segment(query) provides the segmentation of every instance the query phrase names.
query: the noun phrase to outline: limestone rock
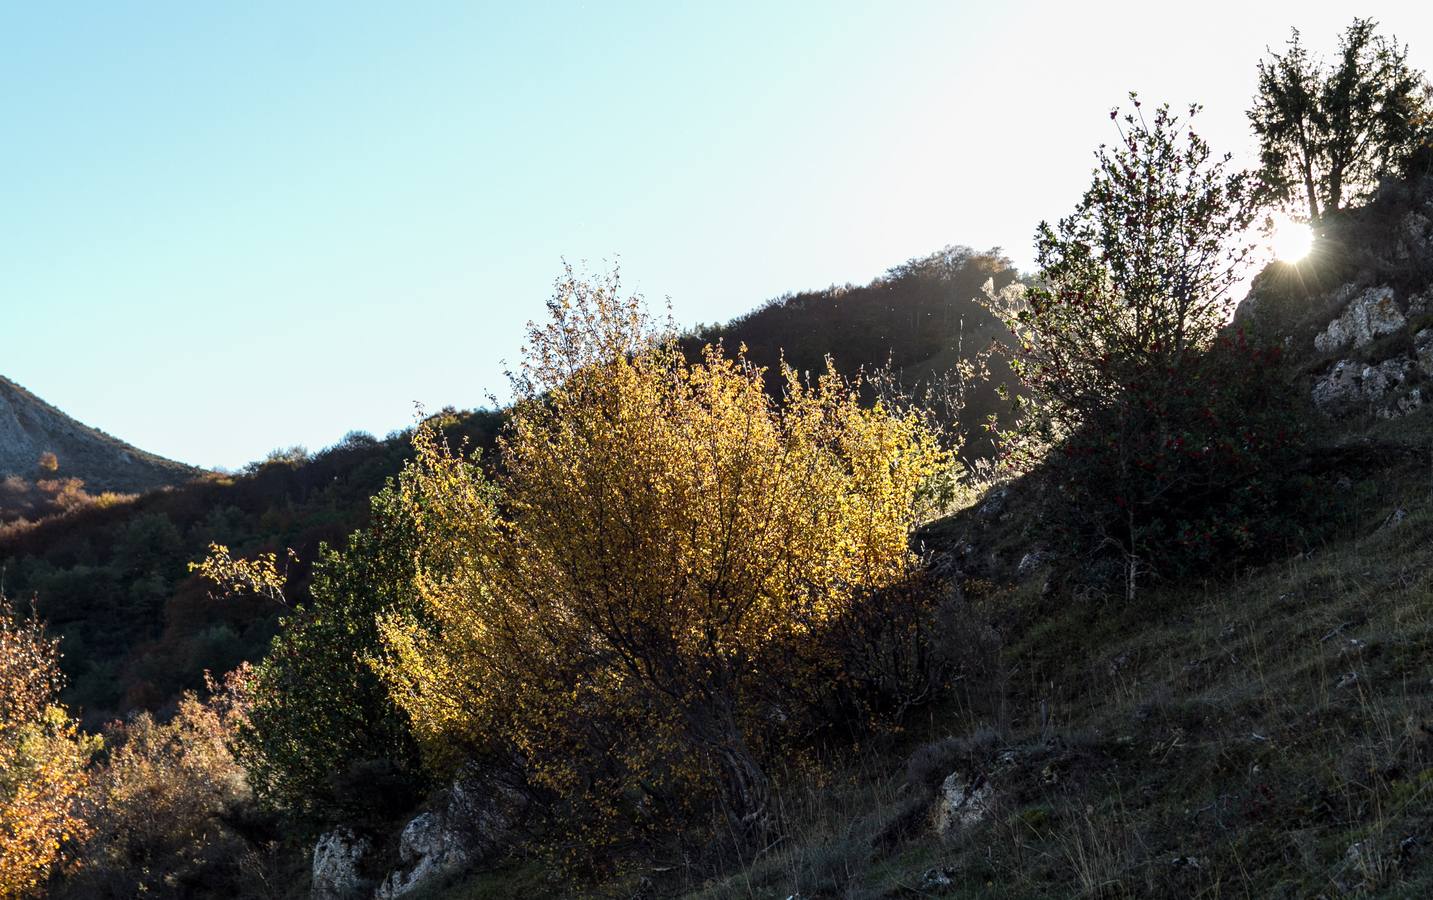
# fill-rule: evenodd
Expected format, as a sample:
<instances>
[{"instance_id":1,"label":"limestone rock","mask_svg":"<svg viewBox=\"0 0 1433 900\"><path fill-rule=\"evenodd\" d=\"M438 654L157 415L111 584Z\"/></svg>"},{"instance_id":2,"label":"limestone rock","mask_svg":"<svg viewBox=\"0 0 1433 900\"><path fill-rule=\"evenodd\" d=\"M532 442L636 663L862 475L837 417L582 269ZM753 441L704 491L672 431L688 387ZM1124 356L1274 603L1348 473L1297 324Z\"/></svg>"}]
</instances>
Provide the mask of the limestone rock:
<instances>
[{"instance_id":1,"label":"limestone rock","mask_svg":"<svg viewBox=\"0 0 1433 900\"><path fill-rule=\"evenodd\" d=\"M1433 377L1433 328L1426 328L1419 331L1414 337L1414 351L1418 366L1424 374Z\"/></svg>"},{"instance_id":2,"label":"limestone rock","mask_svg":"<svg viewBox=\"0 0 1433 900\"><path fill-rule=\"evenodd\" d=\"M1402 356L1386 360L1376 365L1347 360L1338 361L1327 373L1315 380L1311 396L1316 408L1329 416L1347 413L1370 413L1386 418L1403 415L1421 406L1424 401L1421 389L1408 386L1422 362L1410 357Z\"/></svg>"},{"instance_id":3,"label":"limestone rock","mask_svg":"<svg viewBox=\"0 0 1433 900\"><path fill-rule=\"evenodd\" d=\"M1056 558L1056 554L1044 548L1037 547L1024 554L1017 565L1017 577L1022 580L1033 574L1042 567Z\"/></svg>"},{"instance_id":4,"label":"limestone rock","mask_svg":"<svg viewBox=\"0 0 1433 900\"><path fill-rule=\"evenodd\" d=\"M1378 338L1395 332L1406 324L1406 318L1396 303L1392 287L1374 287L1364 291L1352 299L1339 317L1331 322L1313 341L1318 352L1330 353L1349 348L1366 346Z\"/></svg>"},{"instance_id":5,"label":"limestone rock","mask_svg":"<svg viewBox=\"0 0 1433 900\"><path fill-rule=\"evenodd\" d=\"M993 810L994 792L990 783L982 777L970 777L961 772L953 772L944 780L937 795L932 814L933 825L939 837L945 840L949 840L987 820Z\"/></svg>"},{"instance_id":6,"label":"limestone rock","mask_svg":"<svg viewBox=\"0 0 1433 900\"><path fill-rule=\"evenodd\" d=\"M356 900L367 897L373 889L373 881L362 874L364 860L373 849L371 841L346 827L341 827L320 836L313 853L311 896L315 900Z\"/></svg>"},{"instance_id":7,"label":"limestone rock","mask_svg":"<svg viewBox=\"0 0 1433 900\"><path fill-rule=\"evenodd\" d=\"M1365 366L1350 360L1341 360L1335 364L1330 371L1315 381L1312 391L1312 400L1317 409L1325 413L1330 414L1355 405L1361 397L1361 379Z\"/></svg>"},{"instance_id":8,"label":"limestone rock","mask_svg":"<svg viewBox=\"0 0 1433 900\"><path fill-rule=\"evenodd\" d=\"M1416 210L1412 210L1405 215L1401 224L1402 232L1400 236L1398 257L1402 259L1410 259L1415 257L1417 249L1426 248L1429 242L1429 237L1433 232L1433 221L1426 215Z\"/></svg>"},{"instance_id":9,"label":"limestone rock","mask_svg":"<svg viewBox=\"0 0 1433 900\"><path fill-rule=\"evenodd\" d=\"M948 868L932 868L925 871L921 880L921 890L928 892L944 892L953 886L955 871Z\"/></svg>"},{"instance_id":10,"label":"limestone rock","mask_svg":"<svg viewBox=\"0 0 1433 900\"><path fill-rule=\"evenodd\" d=\"M396 900L475 866L507 843L515 823L526 807L526 797L519 792L480 780L460 778L453 785L440 805L416 816L405 826L399 841L399 865L390 871L374 895L375 900Z\"/></svg>"},{"instance_id":11,"label":"limestone rock","mask_svg":"<svg viewBox=\"0 0 1433 900\"><path fill-rule=\"evenodd\" d=\"M1422 407L1425 401L1422 389L1418 388L1411 388L1406 392L1400 394L1393 398L1391 402L1375 410L1375 414L1381 419L1392 419L1407 415Z\"/></svg>"},{"instance_id":12,"label":"limestone rock","mask_svg":"<svg viewBox=\"0 0 1433 900\"><path fill-rule=\"evenodd\" d=\"M977 516L983 520L995 520L1000 518L1005 512L1009 495L1009 488L998 488L990 491L980 500L976 512Z\"/></svg>"},{"instance_id":13,"label":"limestone rock","mask_svg":"<svg viewBox=\"0 0 1433 900\"><path fill-rule=\"evenodd\" d=\"M412 819L405 827L400 838L399 851L400 866L392 870L374 895L375 900L393 900L407 895L431 881L460 872L469 864L470 856L462 835L451 827L445 817L435 812L424 812Z\"/></svg>"}]
</instances>

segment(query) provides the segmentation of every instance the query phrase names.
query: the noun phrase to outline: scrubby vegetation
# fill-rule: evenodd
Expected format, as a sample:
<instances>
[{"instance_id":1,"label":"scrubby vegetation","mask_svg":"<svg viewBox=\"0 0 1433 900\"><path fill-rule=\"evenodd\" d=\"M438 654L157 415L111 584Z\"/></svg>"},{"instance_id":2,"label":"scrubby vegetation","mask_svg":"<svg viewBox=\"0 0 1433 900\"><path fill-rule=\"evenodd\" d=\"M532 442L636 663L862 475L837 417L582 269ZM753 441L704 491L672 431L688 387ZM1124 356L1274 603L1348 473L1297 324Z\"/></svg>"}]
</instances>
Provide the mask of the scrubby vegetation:
<instances>
[{"instance_id":1,"label":"scrubby vegetation","mask_svg":"<svg viewBox=\"0 0 1433 900\"><path fill-rule=\"evenodd\" d=\"M91 825L79 814L78 801L87 784L86 765L94 744L82 733L58 697L63 680L59 667L58 644L35 619L19 617L7 599L0 595L0 897L25 896L41 886L59 859L62 844L86 834Z\"/></svg>"},{"instance_id":2,"label":"scrubby vegetation","mask_svg":"<svg viewBox=\"0 0 1433 900\"><path fill-rule=\"evenodd\" d=\"M8 586L31 598L22 613L0 608L0 895L295 897L314 887L319 896L522 896L860 897L916 895L1054 897L1426 895L1433 887L1428 785L1433 782L1428 451L1433 429L1420 396L1382 419L1317 417L1306 397L1338 353L1393 360L1410 390L1433 363L1433 180L1416 173L1431 136L1418 118L1369 132L1370 155L1328 175L1313 216L1346 246L1266 269L1237 321L1232 293L1256 257L1255 227L1271 198L1288 200L1290 157L1266 151L1262 172L1235 172L1175 112L1134 99L1073 213L1036 231L1039 271L1018 281L1000 256L955 249L904 265L870 286L783 298L727 327L680 336L610 277L559 277L545 322L532 326L507 411L433 416L383 442L359 435L315 456L291 447L242 473L116 504L83 504L3 536ZM1322 99L1320 150L1334 160L1348 97L1416 94L1400 51L1357 20ZM1312 338L1370 285L1406 293L1352 349ZM33 613L47 617L79 664L69 697L102 734L87 737L61 701L60 651ZM1358 181L1389 177L1367 209L1342 209ZM1265 96L1294 65L1281 58L1261 69ZM999 467L961 465L960 449L997 455ZM1395 234L1398 253L1360 254L1380 234ZM970 409L996 414L978 443Z\"/></svg>"},{"instance_id":3,"label":"scrubby vegetation","mask_svg":"<svg viewBox=\"0 0 1433 900\"><path fill-rule=\"evenodd\" d=\"M108 726L103 737L104 757L85 799L85 819L92 831L76 847L72 873L54 893L64 896L93 898L184 897L199 891L224 891L232 896L263 896L253 881L262 874L262 848L270 826L253 812L246 776L230 746L247 713L247 667L241 667L219 684L210 679L204 698L187 691L171 719L161 724L147 711Z\"/></svg>"},{"instance_id":4,"label":"scrubby vegetation","mask_svg":"<svg viewBox=\"0 0 1433 900\"><path fill-rule=\"evenodd\" d=\"M55 516L74 513L92 507L103 507L130 501L134 496L108 492L92 495L86 490L84 482L76 478L39 477L32 481L18 475L9 475L0 482L0 534L14 534L35 526L41 520ZM55 470L41 468L51 474Z\"/></svg>"},{"instance_id":5,"label":"scrubby vegetation","mask_svg":"<svg viewBox=\"0 0 1433 900\"><path fill-rule=\"evenodd\" d=\"M41 616L53 633L62 637L68 686L64 698L92 730L135 709L171 709L183 691L201 689L205 671L222 672L263 656L284 610L263 597L235 596L217 602L214 588L187 568L188 562L203 558L211 541L226 544L243 557L293 548L299 560L288 573L292 601L306 600L312 565L323 542L337 544L367 521L369 500L400 467L408 451L408 434L396 434L381 442L361 433L316 454L285 451L237 475L212 475L177 487L118 502L81 503L71 510L16 529L0 530L0 567L9 596ZM454 439L489 445L500 421L496 413L479 412L442 418Z\"/></svg>"},{"instance_id":6,"label":"scrubby vegetation","mask_svg":"<svg viewBox=\"0 0 1433 900\"><path fill-rule=\"evenodd\" d=\"M639 301L621 299L616 281L588 285L568 278L551 304L552 322L532 331L510 424L498 445L503 464L495 480L421 431L399 491L418 536L417 609L383 617L383 678L434 763L450 765L454 756L518 762L521 776L561 805L566 843L581 839L584 854L645 834L657 841L714 807L741 846L767 841L779 825L770 800L769 761L803 735L832 726L821 718L831 679L843 669L835 641L843 629L885 619L889 588L915 575L908 535L929 505L929 482L951 465L922 415L860 405L855 386L831 371L808 383L788 368L780 405L764 392L761 370L710 345L695 364L686 362L668 337L649 330Z\"/></svg>"},{"instance_id":7,"label":"scrubby vegetation","mask_svg":"<svg viewBox=\"0 0 1433 900\"><path fill-rule=\"evenodd\" d=\"M1236 301L1232 292L1254 255L1255 183L1251 173L1229 171L1191 126L1162 105L1147 118L1133 95L1134 111L1118 118L1120 144L1100 149L1094 182L1071 216L1039 227L1036 244L1041 276L1026 290L991 294L1019 341L1013 367L1029 389L1018 425L1005 433L1006 464L1018 472L1040 471L1060 501L1049 505L1046 538L1096 566L1112 557L1120 564L1126 598L1133 600L1142 574L1178 574L1190 568L1235 563L1252 548L1279 540L1288 522L1279 515L1281 471L1297 452L1297 407L1279 369L1281 347L1252 345L1241 331L1226 331Z\"/></svg>"}]
</instances>

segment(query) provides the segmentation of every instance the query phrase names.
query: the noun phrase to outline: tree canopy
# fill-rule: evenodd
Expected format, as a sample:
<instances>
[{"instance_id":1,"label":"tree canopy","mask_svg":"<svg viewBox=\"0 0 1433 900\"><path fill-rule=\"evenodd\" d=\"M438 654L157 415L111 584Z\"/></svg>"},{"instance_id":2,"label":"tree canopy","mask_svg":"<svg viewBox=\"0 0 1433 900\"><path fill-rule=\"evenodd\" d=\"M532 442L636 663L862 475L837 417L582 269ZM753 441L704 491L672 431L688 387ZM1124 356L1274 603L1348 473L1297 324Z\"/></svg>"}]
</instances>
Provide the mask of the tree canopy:
<instances>
[{"instance_id":1,"label":"tree canopy","mask_svg":"<svg viewBox=\"0 0 1433 900\"><path fill-rule=\"evenodd\" d=\"M1407 46L1377 33L1375 20L1358 17L1342 32L1335 61L1329 65L1310 54L1296 28L1284 52L1272 52L1258 64L1258 93L1248 115L1259 141L1264 180L1274 200L1304 205L1310 222L1317 222L1366 194L1382 175L1398 174L1412 153L1430 136L1430 88L1422 73L1409 65Z\"/></svg>"},{"instance_id":2,"label":"tree canopy","mask_svg":"<svg viewBox=\"0 0 1433 900\"><path fill-rule=\"evenodd\" d=\"M1029 391L1021 426L1006 435L1007 458L1020 469L1042 465L1055 473L1064 510L1062 542L1096 557L1113 549L1122 563L1127 598L1133 599L1141 571L1173 567L1191 554L1204 562L1251 541L1259 473L1291 433L1268 419L1282 411L1277 380L1267 376L1279 356L1226 333L1237 286L1255 249L1249 230L1259 208L1252 176L1230 168L1228 155L1218 157L1190 125L1198 106L1183 119L1163 105L1147 117L1133 94L1133 113L1110 112L1119 127L1119 144L1099 148L1093 182L1071 215L1038 228L1036 246L1040 272L1029 289L995 298L1020 345L1013 364Z\"/></svg>"}]
</instances>

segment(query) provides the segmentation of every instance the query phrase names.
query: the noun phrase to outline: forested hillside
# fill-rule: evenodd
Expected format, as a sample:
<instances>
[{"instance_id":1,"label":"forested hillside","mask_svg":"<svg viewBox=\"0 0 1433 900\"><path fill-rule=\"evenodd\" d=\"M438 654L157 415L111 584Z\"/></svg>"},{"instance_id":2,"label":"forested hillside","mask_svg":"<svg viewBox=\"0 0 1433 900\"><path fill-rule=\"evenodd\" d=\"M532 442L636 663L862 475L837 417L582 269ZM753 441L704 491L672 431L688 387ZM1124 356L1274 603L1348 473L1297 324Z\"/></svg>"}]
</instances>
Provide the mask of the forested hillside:
<instances>
[{"instance_id":1,"label":"forested hillside","mask_svg":"<svg viewBox=\"0 0 1433 900\"><path fill-rule=\"evenodd\" d=\"M189 573L187 563L203 557L210 542L222 543L243 554L294 549L297 561L289 572L296 602L304 599L310 570L321 542L337 543L367 521L369 500L396 471L410 451L406 433L381 440L356 432L337 445L312 455L299 448L279 452L235 475L210 474L178 486L108 503L88 503L34 523L0 529L0 559L7 596L43 617L61 640L68 683L67 700L92 726L136 710L169 708L182 690L201 687L206 669L221 674L243 661L261 659L284 610L272 603L251 599L214 600L205 582ZM440 416L455 440L489 447L497 428L498 415L479 412Z\"/></svg>"},{"instance_id":2,"label":"forested hillside","mask_svg":"<svg viewBox=\"0 0 1433 900\"><path fill-rule=\"evenodd\" d=\"M700 328L687 344L693 348L704 342L719 341L731 350L744 345L751 360L769 369L772 390L779 390L778 364L783 360L801 372L820 373L829 355L842 373L873 372L887 366L899 387L932 402L966 438L965 453L974 459L990 456L994 447L983 427L992 414L1008 422L1011 404L999 396L1001 388L1017 388L1005 357L989 352L994 344L1008 344L1011 334L982 301L986 288L1002 290L1016 279L1018 273L998 249L982 252L954 246L894 267L870 284L783 295L724 325ZM972 365L968 374L961 374L960 362Z\"/></svg>"}]
</instances>

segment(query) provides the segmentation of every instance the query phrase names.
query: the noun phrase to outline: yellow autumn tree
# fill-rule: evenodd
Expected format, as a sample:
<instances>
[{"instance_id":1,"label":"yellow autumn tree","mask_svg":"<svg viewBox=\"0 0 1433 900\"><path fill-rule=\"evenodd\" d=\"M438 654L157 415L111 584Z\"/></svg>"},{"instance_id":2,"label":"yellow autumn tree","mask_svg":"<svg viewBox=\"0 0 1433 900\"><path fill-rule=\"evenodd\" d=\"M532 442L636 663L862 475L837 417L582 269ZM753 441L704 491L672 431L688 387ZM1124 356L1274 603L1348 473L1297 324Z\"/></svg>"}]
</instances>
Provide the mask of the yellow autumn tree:
<instances>
[{"instance_id":1,"label":"yellow autumn tree","mask_svg":"<svg viewBox=\"0 0 1433 900\"><path fill-rule=\"evenodd\" d=\"M860 404L857 387L829 369L811 381L785 371L785 396L778 402L763 390L763 371L710 345L692 362L647 315L639 298L623 298L615 275L593 283L567 271L549 305L550 321L530 328L523 367L513 378L516 400L492 477L477 460L449 450L433 429L419 428L399 489L418 542L418 613L385 618L380 672L432 759L506 742L537 784L566 799L585 798L584 814L612 820L707 789L739 835L763 834L774 822L761 736L785 714L762 701L764 680L802 677L792 661L811 657L832 625L914 570L910 533L925 512L928 482L952 463L923 414ZM663 791L664 780L692 790Z\"/></svg>"},{"instance_id":2,"label":"yellow autumn tree","mask_svg":"<svg viewBox=\"0 0 1433 900\"><path fill-rule=\"evenodd\" d=\"M59 667L58 641L47 636L38 620L18 616L7 600L0 595L0 898L26 897L38 891L53 868L65 843L83 837L88 829L79 814L79 799L86 785L85 767L94 747L57 699L63 682Z\"/></svg>"}]
</instances>

